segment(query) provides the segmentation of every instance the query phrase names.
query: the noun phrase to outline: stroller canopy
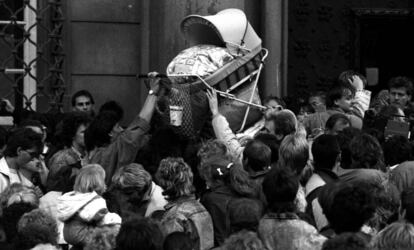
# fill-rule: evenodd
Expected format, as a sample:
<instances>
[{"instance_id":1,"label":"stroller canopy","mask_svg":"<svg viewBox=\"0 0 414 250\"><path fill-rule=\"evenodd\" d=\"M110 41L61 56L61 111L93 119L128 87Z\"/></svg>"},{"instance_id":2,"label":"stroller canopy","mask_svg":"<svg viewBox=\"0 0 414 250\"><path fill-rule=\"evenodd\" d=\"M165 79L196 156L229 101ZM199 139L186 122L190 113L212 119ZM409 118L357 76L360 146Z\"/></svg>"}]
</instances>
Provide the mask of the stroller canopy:
<instances>
[{"instance_id":1,"label":"stroller canopy","mask_svg":"<svg viewBox=\"0 0 414 250\"><path fill-rule=\"evenodd\" d=\"M207 16L193 15L187 16L181 23L181 29L186 39L192 43L192 45L205 44L209 44L227 48L232 55L238 56L255 51L260 51L261 47L261 40L249 23L244 12L238 9L225 9L214 15Z\"/></svg>"}]
</instances>

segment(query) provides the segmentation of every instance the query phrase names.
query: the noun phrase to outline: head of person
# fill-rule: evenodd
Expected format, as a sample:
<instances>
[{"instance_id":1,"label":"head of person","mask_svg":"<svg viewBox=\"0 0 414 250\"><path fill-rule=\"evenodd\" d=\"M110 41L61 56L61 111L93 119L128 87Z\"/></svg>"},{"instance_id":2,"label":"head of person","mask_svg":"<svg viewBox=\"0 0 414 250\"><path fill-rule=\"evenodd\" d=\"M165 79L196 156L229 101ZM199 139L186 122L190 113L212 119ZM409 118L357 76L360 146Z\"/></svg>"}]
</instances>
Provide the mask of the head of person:
<instances>
[{"instance_id":1,"label":"head of person","mask_svg":"<svg viewBox=\"0 0 414 250\"><path fill-rule=\"evenodd\" d=\"M168 157L168 158L161 160L159 167L156 173L156 178L160 186L164 189L163 193L168 201L172 201L176 200L181 197L193 195L194 191L193 180L193 174L189 165L181 158L176 158Z\"/></svg>"},{"instance_id":2,"label":"head of person","mask_svg":"<svg viewBox=\"0 0 414 250\"><path fill-rule=\"evenodd\" d=\"M34 204L30 202L16 202L6 207L3 211L2 223L4 231L5 234L8 242L13 242L17 236L17 228L18 222L20 219L22 215L35 209L38 208L38 204Z\"/></svg>"},{"instance_id":3,"label":"head of person","mask_svg":"<svg viewBox=\"0 0 414 250\"><path fill-rule=\"evenodd\" d=\"M163 242L164 240L162 232L158 224L148 218L131 218L127 220L122 222L120 230L116 238L116 246L115 250L133 250L137 249L146 250L161 250L163 246Z\"/></svg>"},{"instance_id":4,"label":"head of person","mask_svg":"<svg viewBox=\"0 0 414 250\"><path fill-rule=\"evenodd\" d=\"M401 108L401 109L405 109L407 105L411 100L412 95L413 91L413 83L411 79L407 77L401 76L397 76L399 77L394 77L390 79L388 83L389 91L389 96L390 104L393 104Z\"/></svg>"},{"instance_id":5,"label":"head of person","mask_svg":"<svg viewBox=\"0 0 414 250\"><path fill-rule=\"evenodd\" d=\"M71 112L65 117L62 122L62 126L59 138L64 146L69 148L73 146L78 149L79 148L85 148L85 143L84 134L86 129L90 122L90 116L84 113L80 112Z\"/></svg>"},{"instance_id":6,"label":"head of person","mask_svg":"<svg viewBox=\"0 0 414 250\"><path fill-rule=\"evenodd\" d=\"M383 145L384 155L385 164L389 166L393 166L400 163L411 160L412 156L412 147L409 141L405 136L399 135L394 135L387 139Z\"/></svg>"},{"instance_id":7,"label":"head of person","mask_svg":"<svg viewBox=\"0 0 414 250\"><path fill-rule=\"evenodd\" d=\"M98 113L101 113L109 111L109 112L113 112L118 115L118 118L116 118L120 121L123 119L124 111L121 105L117 102L113 100L109 101L108 101L103 104L102 105L100 108Z\"/></svg>"},{"instance_id":8,"label":"head of person","mask_svg":"<svg viewBox=\"0 0 414 250\"><path fill-rule=\"evenodd\" d=\"M228 238L225 241L221 249L226 250L258 250L265 249L262 242L256 233L250 231L244 230L232 235Z\"/></svg>"},{"instance_id":9,"label":"head of person","mask_svg":"<svg viewBox=\"0 0 414 250\"><path fill-rule=\"evenodd\" d=\"M286 108L286 104L281 98L274 96L269 96L265 98L263 102L264 106L267 108L266 112L273 111L280 111Z\"/></svg>"},{"instance_id":10,"label":"head of person","mask_svg":"<svg viewBox=\"0 0 414 250\"><path fill-rule=\"evenodd\" d=\"M285 137L282 142L279 149L279 160L277 164L283 167L289 168L298 176L300 176L307 163L309 159L309 146L306 138L300 135L296 134L292 134Z\"/></svg>"},{"instance_id":11,"label":"head of person","mask_svg":"<svg viewBox=\"0 0 414 250\"><path fill-rule=\"evenodd\" d=\"M314 167L316 171L321 170L332 170L340 163L341 155L341 151L339 145L335 136L334 135L322 134L315 139L312 145L311 151L312 151Z\"/></svg>"},{"instance_id":12,"label":"head of person","mask_svg":"<svg viewBox=\"0 0 414 250\"><path fill-rule=\"evenodd\" d=\"M242 198L240 199L234 199L230 202L228 206L230 226L230 230L232 234L243 230L256 231L258 227L259 223L264 211L263 204L259 201L255 199Z\"/></svg>"},{"instance_id":13,"label":"head of person","mask_svg":"<svg viewBox=\"0 0 414 250\"><path fill-rule=\"evenodd\" d=\"M39 244L46 244L57 245L59 236L57 224L56 219L44 211L40 209L34 209L21 217L18 223L17 230L17 249L29 249L34 247Z\"/></svg>"},{"instance_id":14,"label":"head of person","mask_svg":"<svg viewBox=\"0 0 414 250\"><path fill-rule=\"evenodd\" d=\"M2 211L7 207L9 198L14 194L28 189L29 188L25 186L20 183L11 183L0 195L0 216L1 218Z\"/></svg>"},{"instance_id":15,"label":"head of person","mask_svg":"<svg viewBox=\"0 0 414 250\"><path fill-rule=\"evenodd\" d=\"M111 250L115 249L116 245L116 238L120 228L121 227L112 225L110 226L99 227L95 229L89 239L84 248L84 250Z\"/></svg>"},{"instance_id":16,"label":"head of person","mask_svg":"<svg viewBox=\"0 0 414 250\"><path fill-rule=\"evenodd\" d=\"M329 117L325 125L325 129L326 129L325 133L333 135L339 134L337 133L341 131L345 128L350 127L350 121L347 116L341 113L336 113L338 114L334 114Z\"/></svg>"},{"instance_id":17,"label":"head of person","mask_svg":"<svg viewBox=\"0 0 414 250\"><path fill-rule=\"evenodd\" d=\"M172 233L171 233L165 238L163 246L163 250L195 250L196 244L191 238L191 235L187 233L183 232L174 232Z\"/></svg>"},{"instance_id":18,"label":"head of person","mask_svg":"<svg viewBox=\"0 0 414 250\"><path fill-rule=\"evenodd\" d=\"M204 161L200 168L201 172L200 173L201 177L206 181L207 186L214 188L221 186L227 186L233 190L233 191L242 196L253 197L256 195L257 190L254 185L254 184L250 179L248 174L243 168L240 164L234 162L224 157L216 156L212 156Z\"/></svg>"},{"instance_id":19,"label":"head of person","mask_svg":"<svg viewBox=\"0 0 414 250\"><path fill-rule=\"evenodd\" d=\"M197 153L197 155L199 159L200 165L206 160L213 156L222 156L222 157L230 160L231 158L228 151L227 147L222 140L214 139L213 140L209 140L203 143L199 149Z\"/></svg>"},{"instance_id":20,"label":"head of person","mask_svg":"<svg viewBox=\"0 0 414 250\"><path fill-rule=\"evenodd\" d=\"M324 108L325 107L326 109L326 93L322 91L319 91L311 93L308 99L308 102L311 107L312 107L312 111L315 112L320 110Z\"/></svg>"},{"instance_id":21,"label":"head of person","mask_svg":"<svg viewBox=\"0 0 414 250\"><path fill-rule=\"evenodd\" d=\"M5 157L14 158L16 163L16 166L20 168L24 168L29 162L37 159L41 153L43 148L42 136L35 132L29 128L19 128L10 133L7 143L6 147L3 153Z\"/></svg>"},{"instance_id":22,"label":"head of person","mask_svg":"<svg viewBox=\"0 0 414 250\"><path fill-rule=\"evenodd\" d=\"M260 141L269 147L271 151L271 164L275 163L278 161L279 157L279 153L280 141L279 143L275 135L267 133L259 133L255 135L254 139L258 141Z\"/></svg>"},{"instance_id":23,"label":"head of person","mask_svg":"<svg viewBox=\"0 0 414 250\"><path fill-rule=\"evenodd\" d=\"M344 111L344 112L348 112L351 111L351 107L352 101L354 97L354 90L351 88L345 87L341 85L338 85L333 87L328 91L327 96L327 108L338 108Z\"/></svg>"},{"instance_id":24,"label":"head of person","mask_svg":"<svg viewBox=\"0 0 414 250\"><path fill-rule=\"evenodd\" d=\"M267 133L274 134L278 140L279 141L283 140L283 138L287 135L295 133L298 126L298 124L297 119L295 115L292 111L285 109L280 111L274 112L274 111L266 113L265 118L265 130Z\"/></svg>"},{"instance_id":25,"label":"head of person","mask_svg":"<svg viewBox=\"0 0 414 250\"><path fill-rule=\"evenodd\" d=\"M58 171L54 174L50 174L48 175L46 187L47 187L47 191L53 191L65 193L72 191L77 176L81 167L79 163L75 163L73 164L67 165L60 167Z\"/></svg>"},{"instance_id":26,"label":"head of person","mask_svg":"<svg viewBox=\"0 0 414 250\"><path fill-rule=\"evenodd\" d=\"M267 201L269 210L274 213L295 212L295 206L294 202L299 188L299 180L297 175L289 168L279 166L275 166L266 175L262 185L263 191Z\"/></svg>"},{"instance_id":27,"label":"head of person","mask_svg":"<svg viewBox=\"0 0 414 250\"><path fill-rule=\"evenodd\" d=\"M271 155L272 153L270 148L265 144L259 140L255 139L248 141L244 149L243 154L243 165L244 169L250 173L254 173L266 171L269 169L271 161Z\"/></svg>"},{"instance_id":28,"label":"head of person","mask_svg":"<svg viewBox=\"0 0 414 250\"><path fill-rule=\"evenodd\" d=\"M370 250L369 243L365 238L361 235L357 233L351 233L347 232L349 233L344 233L337 235L333 238L329 239L325 241L322 247L322 250Z\"/></svg>"},{"instance_id":29,"label":"head of person","mask_svg":"<svg viewBox=\"0 0 414 250\"><path fill-rule=\"evenodd\" d=\"M83 167L80 171L75 180L74 187L74 191L81 193L95 192L100 195L104 193L106 189L105 178L105 170L98 164L90 164Z\"/></svg>"},{"instance_id":30,"label":"head of person","mask_svg":"<svg viewBox=\"0 0 414 250\"><path fill-rule=\"evenodd\" d=\"M383 152L381 147L377 139L370 135L366 134L362 134L354 137L350 142L350 149L352 161L352 168L375 169L385 171L385 166L383 156Z\"/></svg>"},{"instance_id":31,"label":"head of person","mask_svg":"<svg viewBox=\"0 0 414 250\"><path fill-rule=\"evenodd\" d=\"M87 150L90 151L97 147L101 147L109 144L115 140L123 130L119 123L119 116L113 112L109 111L105 111L97 115L92 121L89 125L84 134L85 144Z\"/></svg>"},{"instance_id":32,"label":"head of person","mask_svg":"<svg viewBox=\"0 0 414 250\"><path fill-rule=\"evenodd\" d=\"M372 249L377 250L402 249L400 250L413 249L414 247L414 225L410 223L405 222L395 222L389 225L381 231L375 236L373 238L371 243L372 245Z\"/></svg>"},{"instance_id":33,"label":"head of person","mask_svg":"<svg viewBox=\"0 0 414 250\"><path fill-rule=\"evenodd\" d=\"M39 204L39 198L34 189L28 187L24 187L21 191L16 192L10 195L7 201L7 206L11 206L12 204L23 203L33 204L34 206L38 206Z\"/></svg>"},{"instance_id":34,"label":"head of person","mask_svg":"<svg viewBox=\"0 0 414 250\"><path fill-rule=\"evenodd\" d=\"M338 77L338 84L350 88L354 88L351 83L352 82L354 77L358 77L363 83L364 88L367 84L367 79L361 74L360 73L353 70L347 70L342 72L341 73Z\"/></svg>"},{"instance_id":35,"label":"head of person","mask_svg":"<svg viewBox=\"0 0 414 250\"><path fill-rule=\"evenodd\" d=\"M151 191L152 182L152 178L150 174L146 171L142 165L136 163L132 163L118 169L115 173L112 178L112 185L119 190L120 190L122 195L125 196L127 202L134 204L139 204L143 201L149 199L148 195Z\"/></svg>"},{"instance_id":36,"label":"head of person","mask_svg":"<svg viewBox=\"0 0 414 250\"><path fill-rule=\"evenodd\" d=\"M29 128L33 130L35 132L42 136L42 142L45 143L47 137L47 133L48 129L47 128L41 121L33 119L26 119L19 123L19 127L22 128Z\"/></svg>"},{"instance_id":37,"label":"head of person","mask_svg":"<svg viewBox=\"0 0 414 250\"><path fill-rule=\"evenodd\" d=\"M414 223L414 189L413 187L409 187L402 191L401 195L400 214L405 220L411 223Z\"/></svg>"},{"instance_id":38,"label":"head of person","mask_svg":"<svg viewBox=\"0 0 414 250\"><path fill-rule=\"evenodd\" d=\"M72 102L72 110L75 111L84 112L90 114L94 113L93 112L94 100L92 95L89 91L85 90L80 90L73 94L71 102Z\"/></svg>"},{"instance_id":39,"label":"head of person","mask_svg":"<svg viewBox=\"0 0 414 250\"><path fill-rule=\"evenodd\" d=\"M362 133L361 132L360 130L352 127L348 127L338 133L336 136L341 152L341 161L340 166L345 169L349 169L351 166L352 160L350 146L350 141L356 136Z\"/></svg>"},{"instance_id":40,"label":"head of person","mask_svg":"<svg viewBox=\"0 0 414 250\"><path fill-rule=\"evenodd\" d=\"M324 213L328 220L330 225L336 234L347 232L359 232L361 228L375 213L375 203L373 195L363 186L356 184L354 185L341 185L335 193L331 205L327 211L323 208Z\"/></svg>"}]
</instances>

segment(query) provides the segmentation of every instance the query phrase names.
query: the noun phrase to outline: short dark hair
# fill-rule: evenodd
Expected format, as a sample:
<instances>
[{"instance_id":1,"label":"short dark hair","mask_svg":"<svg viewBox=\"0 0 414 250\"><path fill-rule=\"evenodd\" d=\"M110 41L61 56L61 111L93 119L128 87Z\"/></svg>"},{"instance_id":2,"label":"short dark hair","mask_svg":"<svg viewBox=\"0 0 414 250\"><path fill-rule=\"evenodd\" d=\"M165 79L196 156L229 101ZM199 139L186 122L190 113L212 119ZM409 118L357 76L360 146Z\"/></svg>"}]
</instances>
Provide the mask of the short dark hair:
<instances>
[{"instance_id":1,"label":"short dark hair","mask_svg":"<svg viewBox=\"0 0 414 250\"><path fill-rule=\"evenodd\" d=\"M268 146L271 150L271 163L275 163L278 161L279 157L279 152L280 142L278 142L277 138L275 135L268 133L259 133L253 138L255 139L262 142Z\"/></svg>"},{"instance_id":2,"label":"short dark hair","mask_svg":"<svg viewBox=\"0 0 414 250\"><path fill-rule=\"evenodd\" d=\"M299 187L299 180L296 174L289 168L285 168L277 166L273 166L271 170L267 174L265 177L262 185L264 194L268 203L269 209L273 212L293 212L294 208L294 201L296 197Z\"/></svg>"},{"instance_id":3,"label":"short dark hair","mask_svg":"<svg viewBox=\"0 0 414 250\"><path fill-rule=\"evenodd\" d=\"M34 148L35 148L39 155L42 151L43 145L42 140L42 136L31 129L29 128L18 128L12 132L9 137L7 143L6 147L3 153L5 156L12 157L16 157L17 155L17 150L20 146L23 150Z\"/></svg>"},{"instance_id":4,"label":"short dark hair","mask_svg":"<svg viewBox=\"0 0 414 250\"><path fill-rule=\"evenodd\" d=\"M62 144L67 147L71 147L74 138L78 129L81 125L83 125L87 126L91 121L90 116L86 114L83 112L69 112L62 121L62 127L59 135L57 136L59 137Z\"/></svg>"},{"instance_id":5,"label":"short dark hair","mask_svg":"<svg viewBox=\"0 0 414 250\"><path fill-rule=\"evenodd\" d=\"M356 136L362 133L359 129L352 127L346 127L348 128L344 128L344 130L338 132L336 136L341 152L341 167L345 169L349 169L352 163L352 160L350 148L350 141Z\"/></svg>"},{"instance_id":6,"label":"short dark hair","mask_svg":"<svg viewBox=\"0 0 414 250\"><path fill-rule=\"evenodd\" d=\"M360 73L356 71L352 70L348 70L341 72L341 73L338 78L338 83L343 86L348 86L346 87L355 89L354 88L349 81L351 80L352 82L352 77L355 76L357 76L362 80L364 87L367 85L367 79Z\"/></svg>"},{"instance_id":7,"label":"short dark hair","mask_svg":"<svg viewBox=\"0 0 414 250\"><path fill-rule=\"evenodd\" d=\"M369 191L362 183L356 183L352 185L344 185L336 192L329 212L324 212L332 228L337 234L345 232L358 232L366 221L367 222L373 215L375 211L375 203L373 195Z\"/></svg>"},{"instance_id":8,"label":"short dark hair","mask_svg":"<svg viewBox=\"0 0 414 250\"><path fill-rule=\"evenodd\" d=\"M269 147L262 142L258 140L250 140L246 145L243 152L243 158L248 160L248 167L255 172L259 172L264 170L270 166L271 160L271 151Z\"/></svg>"},{"instance_id":9,"label":"short dark hair","mask_svg":"<svg viewBox=\"0 0 414 250\"><path fill-rule=\"evenodd\" d=\"M355 136L350 142L350 149L352 160L352 168L375 169L385 171L385 166L383 156L383 152L381 147L377 139L370 135L364 133L360 135Z\"/></svg>"},{"instance_id":10,"label":"short dark hair","mask_svg":"<svg viewBox=\"0 0 414 250\"><path fill-rule=\"evenodd\" d=\"M297 126L297 119L295 115L292 111L286 109L276 112L271 112L267 114L266 115L266 120L271 121L274 123L274 134L278 135L282 135L284 137L289 134L292 134L296 132Z\"/></svg>"},{"instance_id":11,"label":"short dark hair","mask_svg":"<svg viewBox=\"0 0 414 250\"><path fill-rule=\"evenodd\" d=\"M389 80L388 85L389 89L394 88L405 88L408 96L409 95L412 96L413 90L413 83L411 79L407 77L403 76L396 76L398 77L394 77Z\"/></svg>"},{"instance_id":12,"label":"short dark hair","mask_svg":"<svg viewBox=\"0 0 414 250\"><path fill-rule=\"evenodd\" d=\"M353 88L343 86L339 85L335 85L337 86L333 86L328 92L327 95L326 106L330 108L336 106L335 101L336 101L342 98L348 91L353 95L355 93Z\"/></svg>"},{"instance_id":13,"label":"short dark hair","mask_svg":"<svg viewBox=\"0 0 414 250\"><path fill-rule=\"evenodd\" d=\"M259 224L260 218L262 217L264 210L262 202L255 199L243 198L235 199L231 200L228 206L229 217L230 223L231 233L234 233L243 230L256 231Z\"/></svg>"},{"instance_id":14,"label":"short dark hair","mask_svg":"<svg viewBox=\"0 0 414 250\"><path fill-rule=\"evenodd\" d=\"M84 96L89 98L91 102L91 104L94 104L95 103L92 95L89 91L85 90L80 90L76 92L75 92L72 97L71 100L72 106L75 106L76 104L76 99L79 97Z\"/></svg>"},{"instance_id":15,"label":"short dark hair","mask_svg":"<svg viewBox=\"0 0 414 250\"><path fill-rule=\"evenodd\" d=\"M340 113L336 113L336 114L331 115L326 122L325 127L327 129L332 130L335 125L338 121L343 121L345 123L350 124L350 121L348 117L344 114Z\"/></svg>"},{"instance_id":16,"label":"short dark hair","mask_svg":"<svg viewBox=\"0 0 414 250\"><path fill-rule=\"evenodd\" d=\"M409 222L414 224L414 187L410 187L406 189L401 193L401 208L404 209L405 209L405 220L407 220Z\"/></svg>"},{"instance_id":17,"label":"short dark hair","mask_svg":"<svg viewBox=\"0 0 414 250\"><path fill-rule=\"evenodd\" d=\"M171 233L166 237L163 245L163 249L166 250L193 250L196 244L191 238L191 235L187 233L183 232L175 232Z\"/></svg>"},{"instance_id":18,"label":"short dark hair","mask_svg":"<svg viewBox=\"0 0 414 250\"><path fill-rule=\"evenodd\" d=\"M405 137L401 135L394 135L384 142L383 146L385 163L389 166L393 166L394 165L399 164L405 161L411 160L412 147L408 139Z\"/></svg>"},{"instance_id":19,"label":"short dark hair","mask_svg":"<svg viewBox=\"0 0 414 250\"><path fill-rule=\"evenodd\" d=\"M337 235L333 238L329 239L325 241L322 247L322 250L369 250L369 242L363 236L358 233L352 233L346 232L348 233L344 233Z\"/></svg>"},{"instance_id":20,"label":"short dark hair","mask_svg":"<svg viewBox=\"0 0 414 250\"><path fill-rule=\"evenodd\" d=\"M121 227L116 239L116 250L131 250L135 249L150 250L161 250L163 243L163 237L162 233L158 224L148 218L131 218L121 223Z\"/></svg>"},{"instance_id":21,"label":"short dark hair","mask_svg":"<svg viewBox=\"0 0 414 250\"><path fill-rule=\"evenodd\" d=\"M315 170L325 169L332 170L335 165L337 159L341 152L339 145L335 136L334 135L322 134L315 139L312 145L311 149L313 157Z\"/></svg>"},{"instance_id":22,"label":"short dark hair","mask_svg":"<svg viewBox=\"0 0 414 250\"><path fill-rule=\"evenodd\" d=\"M92 150L96 147L100 147L110 143L111 139L109 134L112 130L115 125L119 122L118 117L114 112L106 111L96 116L85 131L85 144L88 151Z\"/></svg>"},{"instance_id":23,"label":"short dark hair","mask_svg":"<svg viewBox=\"0 0 414 250\"><path fill-rule=\"evenodd\" d=\"M113 100L105 102L101 107L100 106L99 113L101 113L107 111L111 111L118 115L118 120L121 121L123 117L124 113L124 111L122 107L117 101Z\"/></svg>"}]
</instances>

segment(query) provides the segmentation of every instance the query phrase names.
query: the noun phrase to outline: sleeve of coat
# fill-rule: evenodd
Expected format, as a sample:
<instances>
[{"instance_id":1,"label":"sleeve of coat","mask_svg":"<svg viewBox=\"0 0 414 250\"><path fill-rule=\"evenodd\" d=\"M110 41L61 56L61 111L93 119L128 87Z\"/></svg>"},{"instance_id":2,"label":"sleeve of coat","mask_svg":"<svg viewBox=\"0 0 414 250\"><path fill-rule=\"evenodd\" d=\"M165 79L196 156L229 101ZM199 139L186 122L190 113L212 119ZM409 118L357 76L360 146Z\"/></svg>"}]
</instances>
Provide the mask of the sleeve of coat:
<instances>
[{"instance_id":1,"label":"sleeve of coat","mask_svg":"<svg viewBox=\"0 0 414 250\"><path fill-rule=\"evenodd\" d=\"M228 122L224 116L220 114L219 114L214 117L213 116L212 124L216 138L223 141L227 147L230 153L234 159L242 159L242 153L244 149L241 145L236 136L230 128Z\"/></svg>"},{"instance_id":2,"label":"sleeve of coat","mask_svg":"<svg viewBox=\"0 0 414 250\"><path fill-rule=\"evenodd\" d=\"M118 166L121 166L129 164L133 162L139 149L141 149L146 143L148 141L147 134L150 129L150 124L146 121L138 116L134 120L127 129L122 132L117 139L115 146L117 151L118 159Z\"/></svg>"},{"instance_id":3,"label":"sleeve of coat","mask_svg":"<svg viewBox=\"0 0 414 250\"><path fill-rule=\"evenodd\" d=\"M362 119L364 118L365 111L367 111L370 105L371 96L371 92L367 90L362 90L356 92L354 100L352 104L352 114Z\"/></svg>"}]
</instances>

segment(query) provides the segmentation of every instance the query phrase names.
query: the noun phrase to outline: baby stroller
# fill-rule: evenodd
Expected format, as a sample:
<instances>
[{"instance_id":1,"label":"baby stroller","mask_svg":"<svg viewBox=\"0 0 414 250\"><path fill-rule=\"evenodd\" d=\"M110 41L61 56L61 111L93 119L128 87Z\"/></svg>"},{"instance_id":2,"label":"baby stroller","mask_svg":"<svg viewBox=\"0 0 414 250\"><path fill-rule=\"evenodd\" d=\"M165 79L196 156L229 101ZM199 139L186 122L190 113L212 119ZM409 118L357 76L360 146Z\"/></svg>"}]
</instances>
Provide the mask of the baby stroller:
<instances>
[{"instance_id":1,"label":"baby stroller","mask_svg":"<svg viewBox=\"0 0 414 250\"><path fill-rule=\"evenodd\" d=\"M239 133L262 117L263 108L259 95L257 86L265 58L269 52L261 46L261 41L249 23L243 11L236 9L227 9L210 16L191 15L184 18L181 24L181 30L191 45L209 44L226 49L233 59L211 74L204 76L194 73L176 71L167 69L167 75L173 81L172 90L164 101L162 113L167 122L171 123L171 107L182 106L182 121L177 128L181 134L191 138L200 134L209 117L208 102L204 90L213 87L221 98L219 104L220 113L226 117L232 130ZM185 77L185 81L175 85L174 78L182 78ZM193 62L195 58L191 58L183 63L187 65L189 61Z\"/></svg>"}]
</instances>

